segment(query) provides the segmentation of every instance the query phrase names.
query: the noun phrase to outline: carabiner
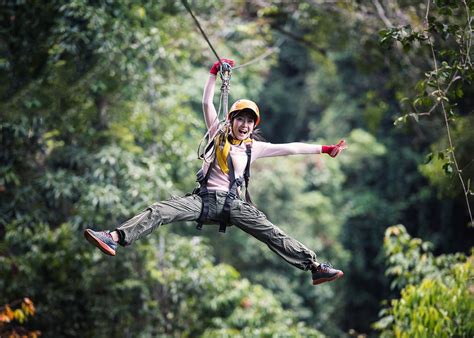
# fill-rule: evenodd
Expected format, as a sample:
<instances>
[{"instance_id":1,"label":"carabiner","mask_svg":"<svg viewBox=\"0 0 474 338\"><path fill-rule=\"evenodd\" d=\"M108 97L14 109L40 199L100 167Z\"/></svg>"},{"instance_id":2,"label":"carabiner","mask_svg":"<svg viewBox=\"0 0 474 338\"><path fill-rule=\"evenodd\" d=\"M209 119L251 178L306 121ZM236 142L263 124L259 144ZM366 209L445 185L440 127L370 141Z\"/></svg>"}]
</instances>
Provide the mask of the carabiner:
<instances>
[{"instance_id":1,"label":"carabiner","mask_svg":"<svg viewBox=\"0 0 474 338\"><path fill-rule=\"evenodd\" d=\"M232 69L232 66L228 63L226 62L222 62L221 68L221 72L228 72L230 73Z\"/></svg>"},{"instance_id":2,"label":"carabiner","mask_svg":"<svg viewBox=\"0 0 474 338\"><path fill-rule=\"evenodd\" d=\"M225 62L222 62L220 69L220 74L221 80L230 80L232 71L232 67L229 63ZM227 73L227 77L226 75Z\"/></svg>"}]
</instances>

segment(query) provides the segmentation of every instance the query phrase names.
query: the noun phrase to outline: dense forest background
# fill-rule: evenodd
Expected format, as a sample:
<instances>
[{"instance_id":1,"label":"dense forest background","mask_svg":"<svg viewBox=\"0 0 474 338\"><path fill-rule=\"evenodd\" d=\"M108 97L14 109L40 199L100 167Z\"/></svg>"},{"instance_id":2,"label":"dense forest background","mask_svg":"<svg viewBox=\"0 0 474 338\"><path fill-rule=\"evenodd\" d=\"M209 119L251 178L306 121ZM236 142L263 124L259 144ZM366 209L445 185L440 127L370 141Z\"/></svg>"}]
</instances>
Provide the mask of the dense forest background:
<instances>
[{"instance_id":1,"label":"dense forest background","mask_svg":"<svg viewBox=\"0 0 474 338\"><path fill-rule=\"evenodd\" d=\"M0 336L91 337L220 337L427 336L474 336L472 181L474 174L474 76L471 50L474 7L472 0L270 1L188 1L220 56L234 59L237 66L254 61L231 74L230 101L243 97L257 101L262 113L261 131L269 143L299 141L333 145L343 137L350 147L336 159L319 155L258 160L252 168L251 191L257 206L277 225L316 251L322 261L328 261L345 272L344 280L312 287L309 275L286 264L261 243L232 226L224 236L212 225L198 233L193 223L167 225L132 246L119 249L117 257L106 257L87 243L82 236L84 228L111 229L155 201L187 193L196 186L194 174L201 165L195 153L205 129L201 108L202 89L215 58L181 1L91 1L83 0L38 2L17 0L0 2Z\"/></svg>"}]
</instances>

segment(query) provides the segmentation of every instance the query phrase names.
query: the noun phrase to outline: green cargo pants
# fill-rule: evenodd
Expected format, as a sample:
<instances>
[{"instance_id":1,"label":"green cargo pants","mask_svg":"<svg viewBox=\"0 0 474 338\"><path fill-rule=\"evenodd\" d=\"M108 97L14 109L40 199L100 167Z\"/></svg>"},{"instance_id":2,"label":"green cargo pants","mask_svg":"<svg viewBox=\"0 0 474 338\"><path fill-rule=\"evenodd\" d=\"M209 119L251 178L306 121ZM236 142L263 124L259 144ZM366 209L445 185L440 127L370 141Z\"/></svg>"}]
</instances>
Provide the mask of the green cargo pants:
<instances>
[{"instance_id":1,"label":"green cargo pants","mask_svg":"<svg viewBox=\"0 0 474 338\"><path fill-rule=\"evenodd\" d=\"M292 265L303 270L308 270L316 261L316 254L301 243L290 237L268 220L264 213L260 211L252 205L240 199L232 200L230 215L230 224L235 226L248 233L264 243L279 256ZM117 228L124 245L128 245L145 236L161 225L179 221L196 221L200 215L202 204L201 197L196 194L189 194L185 196L155 203L148 207L140 213L124 223ZM209 197L209 206L208 223L219 223L227 192L211 191Z\"/></svg>"}]
</instances>

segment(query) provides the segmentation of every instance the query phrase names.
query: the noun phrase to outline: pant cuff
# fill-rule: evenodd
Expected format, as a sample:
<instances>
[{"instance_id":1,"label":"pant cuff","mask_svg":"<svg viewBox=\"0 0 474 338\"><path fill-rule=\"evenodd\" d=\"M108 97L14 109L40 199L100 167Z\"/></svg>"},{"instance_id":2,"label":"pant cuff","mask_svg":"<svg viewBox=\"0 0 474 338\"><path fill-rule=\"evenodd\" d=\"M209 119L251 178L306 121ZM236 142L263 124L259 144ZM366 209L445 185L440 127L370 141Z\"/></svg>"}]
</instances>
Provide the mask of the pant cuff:
<instances>
[{"instance_id":1,"label":"pant cuff","mask_svg":"<svg viewBox=\"0 0 474 338\"><path fill-rule=\"evenodd\" d=\"M119 238L118 243L119 245L123 246L127 246L128 244L125 240L125 234L123 230L119 229L115 229L115 230L117 233Z\"/></svg>"}]
</instances>

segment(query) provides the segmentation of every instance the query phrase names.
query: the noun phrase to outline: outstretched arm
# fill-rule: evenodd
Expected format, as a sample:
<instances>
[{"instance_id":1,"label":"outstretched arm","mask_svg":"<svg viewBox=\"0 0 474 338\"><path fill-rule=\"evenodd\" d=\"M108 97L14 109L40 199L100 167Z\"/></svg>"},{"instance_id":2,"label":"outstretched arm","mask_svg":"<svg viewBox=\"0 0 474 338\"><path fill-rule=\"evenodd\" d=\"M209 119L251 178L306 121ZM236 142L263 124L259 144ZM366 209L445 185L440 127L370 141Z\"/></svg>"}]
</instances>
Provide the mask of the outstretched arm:
<instances>
[{"instance_id":1,"label":"outstretched arm","mask_svg":"<svg viewBox=\"0 0 474 338\"><path fill-rule=\"evenodd\" d=\"M256 157L265 157L284 156L298 154L314 154L327 153L332 157L336 157L342 150L346 149L346 145L345 140L340 140L338 144L334 145L319 145L304 143L297 142L291 143L277 144L267 143L260 143L262 146Z\"/></svg>"}]
</instances>

